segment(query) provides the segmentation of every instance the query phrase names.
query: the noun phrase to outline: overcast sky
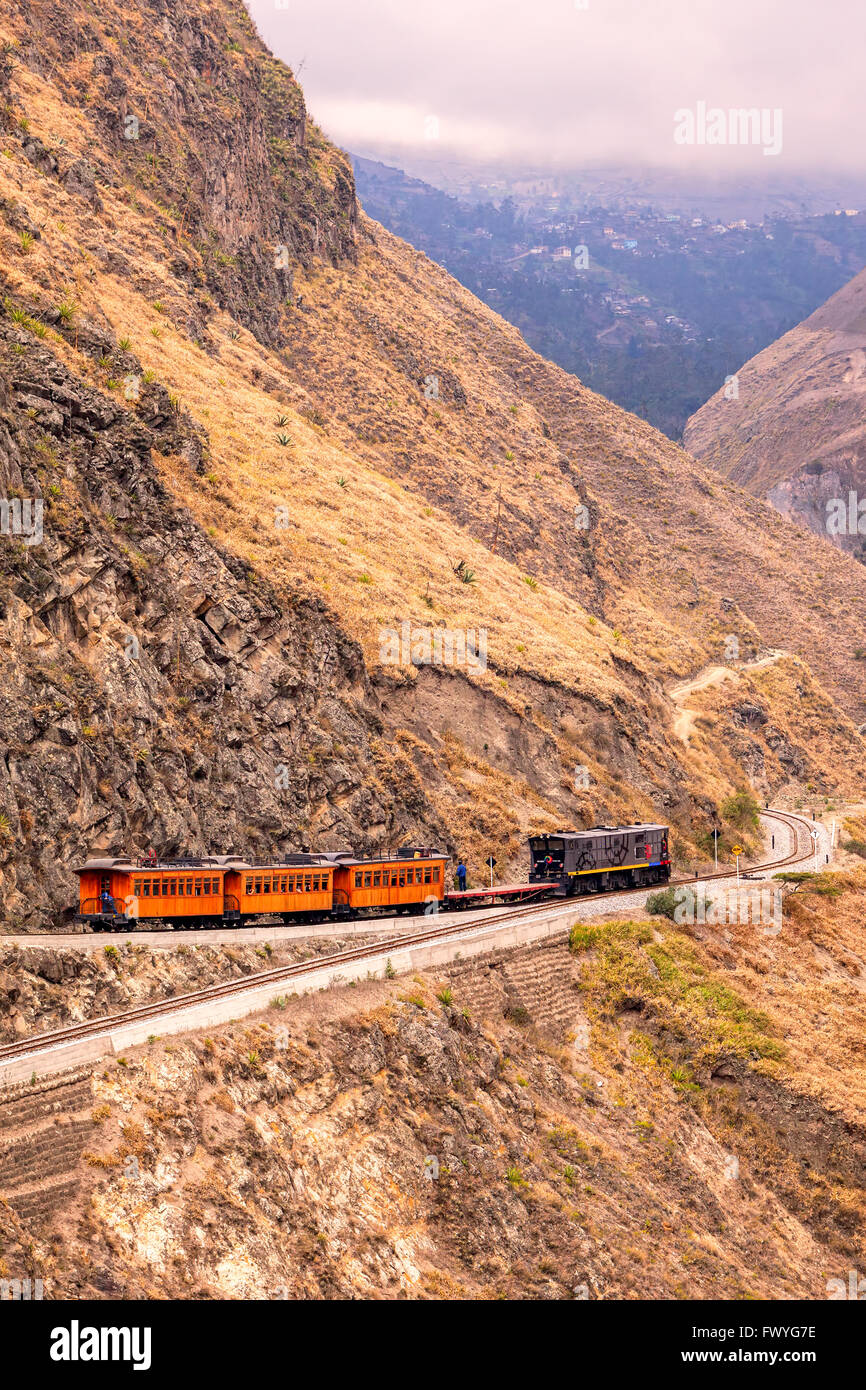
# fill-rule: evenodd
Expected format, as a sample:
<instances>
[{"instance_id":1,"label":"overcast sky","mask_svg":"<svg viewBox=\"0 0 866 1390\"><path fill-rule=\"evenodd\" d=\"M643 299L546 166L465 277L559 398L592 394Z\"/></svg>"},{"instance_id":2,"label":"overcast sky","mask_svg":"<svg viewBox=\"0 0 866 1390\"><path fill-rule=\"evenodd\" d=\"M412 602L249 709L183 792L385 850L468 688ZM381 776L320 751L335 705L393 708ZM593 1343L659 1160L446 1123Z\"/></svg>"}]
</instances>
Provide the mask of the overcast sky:
<instances>
[{"instance_id":1,"label":"overcast sky","mask_svg":"<svg viewBox=\"0 0 866 1390\"><path fill-rule=\"evenodd\" d=\"M733 162L776 174L815 166L857 170L866 167L865 0L247 0L263 38L299 74L311 113L336 142L358 153L381 145L447 150L483 160L504 156L536 165L652 162L683 167L691 161L730 168ZM765 157L761 143L738 148L674 143L674 112L697 107L698 101L717 108L782 109L782 154Z\"/></svg>"}]
</instances>

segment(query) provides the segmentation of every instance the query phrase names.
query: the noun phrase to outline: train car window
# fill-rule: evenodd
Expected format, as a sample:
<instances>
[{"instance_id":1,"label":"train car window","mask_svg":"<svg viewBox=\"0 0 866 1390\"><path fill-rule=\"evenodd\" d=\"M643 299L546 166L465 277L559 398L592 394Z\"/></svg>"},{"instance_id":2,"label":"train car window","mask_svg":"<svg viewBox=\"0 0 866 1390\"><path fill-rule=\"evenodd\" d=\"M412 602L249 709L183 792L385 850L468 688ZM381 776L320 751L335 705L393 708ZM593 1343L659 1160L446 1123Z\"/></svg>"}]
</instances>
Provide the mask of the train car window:
<instances>
[{"instance_id":1,"label":"train car window","mask_svg":"<svg viewBox=\"0 0 866 1390\"><path fill-rule=\"evenodd\" d=\"M184 896L185 892L185 882L183 879L179 879L177 884L178 896Z\"/></svg>"},{"instance_id":2,"label":"train car window","mask_svg":"<svg viewBox=\"0 0 866 1390\"><path fill-rule=\"evenodd\" d=\"M245 894L252 894L253 881L251 876L245 878Z\"/></svg>"},{"instance_id":3,"label":"train car window","mask_svg":"<svg viewBox=\"0 0 866 1390\"><path fill-rule=\"evenodd\" d=\"M134 883L134 892L135 896L141 896L142 892L142 881L137 879Z\"/></svg>"},{"instance_id":4,"label":"train car window","mask_svg":"<svg viewBox=\"0 0 866 1390\"><path fill-rule=\"evenodd\" d=\"M262 881L261 877L256 877L255 882L255 890L256 894L260 894L262 891Z\"/></svg>"},{"instance_id":5,"label":"train car window","mask_svg":"<svg viewBox=\"0 0 866 1390\"><path fill-rule=\"evenodd\" d=\"M356 887L360 887L362 884L362 875L360 871L356 871L354 877L354 883Z\"/></svg>"},{"instance_id":6,"label":"train car window","mask_svg":"<svg viewBox=\"0 0 866 1390\"><path fill-rule=\"evenodd\" d=\"M373 873L373 887L381 887L381 871Z\"/></svg>"},{"instance_id":7,"label":"train car window","mask_svg":"<svg viewBox=\"0 0 866 1390\"><path fill-rule=\"evenodd\" d=\"M281 876L280 881L280 893L285 894L287 890L287 876Z\"/></svg>"},{"instance_id":8,"label":"train car window","mask_svg":"<svg viewBox=\"0 0 866 1390\"><path fill-rule=\"evenodd\" d=\"M424 868L424 882L428 884L432 881L432 869L429 865Z\"/></svg>"},{"instance_id":9,"label":"train car window","mask_svg":"<svg viewBox=\"0 0 866 1390\"><path fill-rule=\"evenodd\" d=\"M170 880L170 885L169 890L170 896L176 896L177 880L174 879Z\"/></svg>"},{"instance_id":10,"label":"train car window","mask_svg":"<svg viewBox=\"0 0 866 1390\"><path fill-rule=\"evenodd\" d=\"M439 873L440 871L438 866L434 866L433 873L433 881L438 883L439 879Z\"/></svg>"},{"instance_id":11,"label":"train car window","mask_svg":"<svg viewBox=\"0 0 866 1390\"><path fill-rule=\"evenodd\" d=\"M418 885L423 882L423 869L419 867L415 871L415 881Z\"/></svg>"},{"instance_id":12,"label":"train car window","mask_svg":"<svg viewBox=\"0 0 866 1390\"><path fill-rule=\"evenodd\" d=\"M168 880L162 880L162 896L169 896L169 884Z\"/></svg>"},{"instance_id":13,"label":"train car window","mask_svg":"<svg viewBox=\"0 0 866 1390\"><path fill-rule=\"evenodd\" d=\"M269 877L264 879L263 892L267 894L271 892L271 880Z\"/></svg>"},{"instance_id":14,"label":"train car window","mask_svg":"<svg viewBox=\"0 0 866 1390\"><path fill-rule=\"evenodd\" d=\"M295 875L288 875L288 889L289 893L293 893L295 890Z\"/></svg>"},{"instance_id":15,"label":"train car window","mask_svg":"<svg viewBox=\"0 0 866 1390\"><path fill-rule=\"evenodd\" d=\"M399 886L405 886L406 878L406 872L404 868L399 871Z\"/></svg>"},{"instance_id":16,"label":"train car window","mask_svg":"<svg viewBox=\"0 0 866 1390\"><path fill-rule=\"evenodd\" d=\"M311 875L304 875L304 891L308 893L311 892Z\"/></svg>"},{"instance_id":17,"label":"train car window","mask_svg":"<svg viewBox=\"0 0 866 1390\"><path fill-rule=\"evenodd\" d=\"M202 892L202 881L200 878L196 878L194 882L194 892L195 896L201 896Z\"/></svg>"},{"instance_id":18,"label":"train car window","mask_svg":"<svg viewBox=\"0 0 866 1390\"><path fill-rule=\"evenodd\" d=\"M150 896L150 880L143 880L141 887L141 896Z\"/></svg>"},{"instance_id":19,"label":"train car window","mask_svg":"<svg viewBox=\"0 0 866 1390\"><path fill-rule=\"evenodd\" d=\"M391 886L395 888L398 884L398 876L396 871L391 872Z\"/></svg>"},{"instance_id":20,"label":"train car window","mask_svg":"<svg viewBox=\"0 0 866 1390\"><path fill-rule=\"evenodd\" d=\"M371 880L372 876L370 871L366 871L364 874L364 887L371 887Z\"/></svg>"},{"instance_id":21,"label":"train car window","mask_svg":"<svg viewBox=\"0 0 866 1390\"><path fill-rule=\"evenodd\" d=\"M312 887L314 892L320 891L320 875L314 875Z\"/></svg>"}]
</instances>

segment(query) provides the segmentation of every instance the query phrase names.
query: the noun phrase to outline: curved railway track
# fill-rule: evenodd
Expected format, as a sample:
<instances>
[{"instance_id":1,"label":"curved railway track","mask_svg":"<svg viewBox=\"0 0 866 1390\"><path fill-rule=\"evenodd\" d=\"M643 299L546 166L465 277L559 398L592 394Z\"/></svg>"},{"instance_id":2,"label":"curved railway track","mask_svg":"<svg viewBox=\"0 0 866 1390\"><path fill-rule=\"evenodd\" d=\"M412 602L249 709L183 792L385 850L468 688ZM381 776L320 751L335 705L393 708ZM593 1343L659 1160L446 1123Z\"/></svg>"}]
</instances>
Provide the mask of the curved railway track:
<instances>
[{"instance_id":1,"label":"curved railway track","mask_svg":"<svg viewBox=\"0 0 866 1390\"><path fill-rule=\"evenodd\" d=\"M168 1000L155 1001L112 1015L71 1025L0 1046L0 1063L109 1033L120 1024L132 1025L170 1013L174 1014L204 1003L254 989L279 985L305 974L326 962L301 961L254 974L243 979L220 982ZM469 922L453 917L443 925L397 935L343 951L326 960L350 963L408 947L426 945L452 937L457 941L482 931L503 926L547 912L573 913L581 902L609 900L645 891L630 888L578 898L557 899L510 910L495 917ZM801 841L810 824L789 812L761 812L763 819L775 819L787 825L792 832L794 848L786 857L751 866L749 875L783 867L803 859L811 850L808 846L801 851ZM731 871L727 870L692 878L670 879L672 886L732 877Z\"/></svg>"}]
</instances>

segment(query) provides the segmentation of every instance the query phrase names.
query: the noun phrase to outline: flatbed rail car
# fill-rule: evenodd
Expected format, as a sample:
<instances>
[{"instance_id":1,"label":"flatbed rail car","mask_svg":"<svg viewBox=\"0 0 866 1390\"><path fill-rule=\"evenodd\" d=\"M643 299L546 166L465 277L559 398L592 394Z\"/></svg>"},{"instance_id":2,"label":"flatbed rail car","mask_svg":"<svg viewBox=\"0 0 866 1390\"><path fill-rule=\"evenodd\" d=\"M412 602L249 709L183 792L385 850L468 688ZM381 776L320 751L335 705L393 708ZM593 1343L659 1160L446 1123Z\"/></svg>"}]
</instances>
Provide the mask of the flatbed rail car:
<instances>
[{"instance_id":1,"label":"flatbed rail car","mask_svg":"<svg viewBox=\"0 0 866 1390\"><path fill-rule=\"evenodd\" d=\"M670 878L669 827L661 824L636 824L627 826L596 826L584 831L562 831L530 838L531 867L529 877L531 883L549 885L555 896L569 896L615 889L641 888L667 882Z\"/></svg>"},{"instance_id":2,"label":"flatbed rail car","mask_svg":"<svg viewBox=\"0 0 866 1390\"><path fill-rule=\"evenodd\" d=\"M551 889L547 883L522 883L518 884L495 885L491 887L449 891L444 895L443 904L444 910L467 910L516 902L529 903L540 900L550 895Z\"/></svg>"},{"instance_id":3,"label":"flatbed rail car","mask_svg":"<svg viewBox=\"0 0 866 1390\"><path fill-rule=\"evenodd\" d=\"M287 924L338 920L381 913L400 914L437 910L443 896L448 856L434 850L412 848L368 861L349 854L296 854L268 864L250 863L237 856L216 856L163 861L147 858L136 864L127 858L91 858L77 871L79 878L79 919L99 930L153 923L173 927L244 926L260 916L279 916Z\"/></svg>"}]
</instances>

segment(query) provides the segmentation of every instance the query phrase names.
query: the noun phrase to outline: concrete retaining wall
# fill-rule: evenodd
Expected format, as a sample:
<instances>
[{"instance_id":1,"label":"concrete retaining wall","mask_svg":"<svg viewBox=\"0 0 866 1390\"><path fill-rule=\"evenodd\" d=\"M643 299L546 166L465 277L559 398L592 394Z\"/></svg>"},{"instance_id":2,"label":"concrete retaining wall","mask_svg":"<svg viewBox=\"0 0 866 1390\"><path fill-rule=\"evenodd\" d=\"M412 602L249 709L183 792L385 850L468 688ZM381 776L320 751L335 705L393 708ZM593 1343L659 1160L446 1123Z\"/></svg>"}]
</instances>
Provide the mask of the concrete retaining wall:
<instances>
[{"instance_id":1,"label":"concrete retaining wall","mask_svg":"<svg viewBox=\"0 0 866 1390\"><path fill-rule=\"evenodd\" d=\"M455 921L453 933L429 945L398 947L352 962L335 957L285 981L241 989L228 996L183 1009L166 1008L166 1012L137 1023L107 1022L104 1031L84 1042L64 1044L21 1058L0 1063L0 1086L42 1076L110 1054L121 1055L127 1048L142 1043L152 1034L164 1035L214 1027L267 1008L276 995L299 995L358 980L384 976L389 959L395 974L410 973L472 958L498 950L566 934L575 914L573 905L558 905L533 918L503 927L490 921L467 937L460 934L466 930L466 922Z\"/></svg>"}]
</instances>

